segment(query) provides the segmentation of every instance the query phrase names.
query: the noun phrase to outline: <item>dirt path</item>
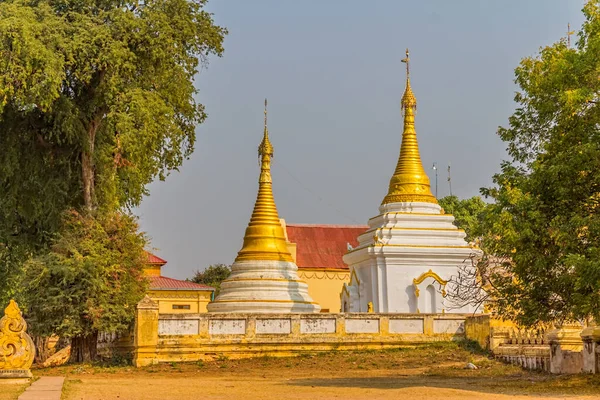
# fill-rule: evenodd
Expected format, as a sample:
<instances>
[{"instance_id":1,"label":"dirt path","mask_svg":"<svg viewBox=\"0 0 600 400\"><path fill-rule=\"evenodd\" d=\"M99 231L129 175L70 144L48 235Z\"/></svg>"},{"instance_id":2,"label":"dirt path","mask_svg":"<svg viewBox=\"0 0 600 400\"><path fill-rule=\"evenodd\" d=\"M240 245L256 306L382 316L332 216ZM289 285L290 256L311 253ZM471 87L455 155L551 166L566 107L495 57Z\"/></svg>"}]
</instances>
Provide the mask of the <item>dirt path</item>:
<instances>
[{"instance_id":1,"label":"dirt path","mask_svg":"<svg viewBox=\"0 0 600 400\"><path fill-rule=\"evenodd\" d=\"M103 379L84 378L71 386L67 393L66 399L104 399L139 399L152 400L175 399L181 400L194 399L283 399L298 400L321 399L343 399L347 400L370 399L403 399L407 398L437 400L462 399L531 399L531 395L516 395L512 390L508 393L492 393L493 387L482 388L478 385L473 385L467 380L461 379L454 382L443 379L435 379L411 376L407 377L387 377L383 376L344 378L270 378L251 377L245 378L233 377L227 378L203 377L200 373L198 377L140 378L125 378ZM535 398L559 399L564 398L597 399L600 395L576 396L565 394L543 396ZM462 386L462 388L448 386Z\"/></svg>"},{"instance_id":2,"label":"dirt path","mask_svg":"<svg viewBox=\"0 0 600 400\"><path fill-rule=\"evenodd\" d=\"M266 358L247 360L222 360L213 362L161 365L138 369L131 367L78 366L39 371L38 374L67 375L63 397L67 400L85 400L140 399L148 400L227 399L288 399L292 400L325 399L441 399L531 399L531 397L553 399L600 399L600 376L583 375L559 377L546 374L525 371L490 359L483 355L475 355L454 344L439 344L420 348L377 352L330 353L278 359ZM477 371L464 369L466 362L473 362L480 367Z\"/></svg>"}]
</instances>

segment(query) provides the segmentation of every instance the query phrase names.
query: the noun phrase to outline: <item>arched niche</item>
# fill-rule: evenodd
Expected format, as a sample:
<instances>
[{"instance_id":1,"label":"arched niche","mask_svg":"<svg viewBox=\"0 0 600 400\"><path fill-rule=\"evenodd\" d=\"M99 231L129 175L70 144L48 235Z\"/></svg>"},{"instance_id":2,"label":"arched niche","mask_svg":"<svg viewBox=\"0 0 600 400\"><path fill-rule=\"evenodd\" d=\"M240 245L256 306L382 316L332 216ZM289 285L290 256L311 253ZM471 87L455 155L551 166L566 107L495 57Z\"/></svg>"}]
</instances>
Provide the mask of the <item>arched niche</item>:
<instances>
[{"instance_id":1,"label":"arched niche","mask_svg":"<svg viewBox=\"0 0 600 400\"><path fill-rule=\"evenodd\" d=\"M413 284L415 296L417 300L417 313L435 313L444 312L442 300L446 295L446 286L448 282L442 278L430 269L430 270L422 274L417 278L413 279Z\"/></svg>"}]
</instances>

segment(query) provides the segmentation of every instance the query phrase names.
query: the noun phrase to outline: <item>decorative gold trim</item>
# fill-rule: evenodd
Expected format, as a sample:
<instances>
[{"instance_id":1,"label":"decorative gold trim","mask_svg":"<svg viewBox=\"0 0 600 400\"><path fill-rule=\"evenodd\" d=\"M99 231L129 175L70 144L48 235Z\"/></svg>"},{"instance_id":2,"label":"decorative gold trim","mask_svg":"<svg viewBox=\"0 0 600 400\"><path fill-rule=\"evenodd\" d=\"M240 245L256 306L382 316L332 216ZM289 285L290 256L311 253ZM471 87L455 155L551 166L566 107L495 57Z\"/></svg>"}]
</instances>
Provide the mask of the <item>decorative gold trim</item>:
<instances>
[{"instance_id":1,"label":"decorative gold trim","mask_svg":"<svg viewBox=\"0 0 600 400\"><path fill-rule=\"evenodd\" d=\"M442 285L446 285L447 281L444 280L438 275L430 269L430 270L422 274L422 275L415 279L413 279L413 284L417 285L421 284L424 280L430 277L432 278Z\"/></svg>"},{"instance_id":2,"label":"decorative gold trim","mask_svg":"<svg viewBox=\"0 0 600 400\"><path fill-rule=\"evenodd\" d=\"M340 294L340 300L343 297L344 293L345 292L349 298L350 296L350 294L347 287L348 287L345 283L342 287L342 290Z\"/></svg>"},{"instance_id":3,"label":"decorative gold trim","mask_svg":"<svg viewBox=\"0 0 600 400\"><path fill-rule=\"evenodd\" d=\"M352 269L352 271L350 275L350 285L352 285L352 282L355 280L358 286L360 286L361 282L357 275L356 270L357 269Z\"/></svg>"},{"instance_id":4,"label":"decorative gold trim","mask_svg":"<svg viewBox=\"0 0 600 400\"><path fill-rule=\"evenodd\" d=\"M298 271L298 275L304 279L330 280L347 281L350 273L349 270L344 270L335 272L325 271L313 271L307 270L309 271Z\"/></svg>"},{"instance_id":5,"label":"decorative gold trim","mask_svg":"<svg viewBox=\"0 0 600 400\"><path fill-rule=\"evenodd\" d=\"M369 219L368 221L370 221L382 216L390 214L399 215L410 215L423 216L440 217L455 216L451 214L436 214L428 213L408 212L389 212L385 213L379 214Z\"/></svg>"},{"instance_id":6,"label":"decorative gold trim","mask_svg":"<svg viewBox=\"0 0 600 400\"><path fill-rule=\"evenodd\" d=\"M378 230L401 231L406 230L411 231L413 230L418 231L450 231L454 232L455 231L459 231L464 232L464 229L458 228L408 228L410 227L402 228L381 228L376 228L370 229L361 234L361 235L370 233Z\"/></svg>"},{"instance_id":7,"label":"decorative gold trim","mask_svg":"<svg viewBox=\"0 0 600 400\"><path fill-rule=\"evenodd\" d=\"M345 268L331 268L325 267L321 268L305 267L298 267L298 271L306 272L310 272L314 271L319 272L323 271L324 272L334 272L349 273L349 269L347 267Z\"/></svg>"},{"instance_id":8,"label":"decorative gold trim","mask_svg":"<svg viewBox=\"0 0 600 400\"><path fill-rule=\"evenodd\" d=\"M432 278L440 284L442 297L446 297L447 293L445 289L446 285L449 281L444 280L438 275L430 269L430 270L422 274L417 278L413 279L413 283L415 295L418 299L420 292L418 286L419 285L428 278Z\"/></svg>"},{"instance_id":9,"label":"decorative gold trim","mask_svg":"<svg viewBox=\"0 0 600 400\"><path fill-rule=\"evenodd\" d=\"M173 293L175 294L160 293L150 290L148 294L151 299L192 299L209 302L210 300L210 295L199 295L201 294L195 295L189 294Z\"/></svg>"},{"instance_id":10,"label":"decorative gold trim","mask_svg":"<svg viewBox=\"0 0 600 400\"><path fill-rule=\"evenodd\" d=\"M421 245L412 245L392 244L375 243L371 244L368 244L364 246L358 247L345 254L351 254L357 251L362 249L372 247L370 248L379 247L392 247L415 248L438 248L443 249L441 248L452 249L461 249L463 248L468 249L472 249L472 247L467 245L468 246L443 246Z\"/></svg>"}]
</instances>

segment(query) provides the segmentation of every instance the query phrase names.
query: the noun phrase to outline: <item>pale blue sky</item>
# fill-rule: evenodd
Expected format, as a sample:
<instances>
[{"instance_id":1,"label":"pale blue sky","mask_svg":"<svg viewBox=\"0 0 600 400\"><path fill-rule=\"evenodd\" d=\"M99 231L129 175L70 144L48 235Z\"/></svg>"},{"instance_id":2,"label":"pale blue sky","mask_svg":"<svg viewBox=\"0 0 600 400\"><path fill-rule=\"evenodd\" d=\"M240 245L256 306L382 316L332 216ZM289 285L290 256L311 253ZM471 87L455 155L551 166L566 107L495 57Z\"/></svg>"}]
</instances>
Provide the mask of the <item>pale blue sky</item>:
<instances>
[{"instance_id":1,"label":"pale blue sky","mask_svg":"<svg viewBox=\"0 0 600 400\"><path fill-rule=\"evenodd\" d=\"M293 223L363 224L376 215L398 157L402 128L399 104L405 81L403 58L406 46L411 51L411 83L418 102L416 125L422 159L434 186L433 162L439 163L439 197L448 195L446 167L451 162L453 193L463 198L477 195L480 187L489 185L502 159L506 158L505 145L495 136L498 125L505 125L514 107L513 71L522 57L536 54L539 48L565 36L568 22L577 29L583 21L581 0L379 0L365 1L343 0L212 0L208 6L218 24L228 27L224 58L211 60L210 66L198 75L199 101L207 106L208 120L198 128L196 151L166 182L155 182L137 212L157 254L169 261L163 273L176 278L192 277L194 271L215 263L231 263L238 252L255 200L258 176L257 147L261 139L264 97L269 98L269 128L275 151L273 168L274 192L280 216Z\"/></svg>"}]
</instances>

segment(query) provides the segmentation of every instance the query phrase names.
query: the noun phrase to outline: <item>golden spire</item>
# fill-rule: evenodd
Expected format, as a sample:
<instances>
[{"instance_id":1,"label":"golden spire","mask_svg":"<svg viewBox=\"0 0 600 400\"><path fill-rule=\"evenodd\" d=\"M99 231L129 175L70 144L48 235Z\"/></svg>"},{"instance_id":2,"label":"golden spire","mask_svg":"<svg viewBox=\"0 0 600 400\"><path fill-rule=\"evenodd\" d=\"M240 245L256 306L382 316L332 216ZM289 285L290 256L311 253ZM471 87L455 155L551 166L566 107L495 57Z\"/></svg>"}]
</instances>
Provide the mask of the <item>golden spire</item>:
<instances>
[{"instance_id":1,"label":"golden spire","mask_svg":"<svg viewBox=\"0 0 600 400\"><path fill-rule=\"evenodd\" d=\"M413 93L410 85L409 52L406 48L406 58L402 60L406 65L406 88L401 100L401 107L404 111L404 128L400 153L396 169L390 181L388 193L381 204L400 202L420 202L437 203L436 199L431 192L429 179L422 165L419 152L414 122L416 106L416 98Z\"/></svg>"},{"instance_id":2,"label":"golden spire","mask_svg":"<svg viewBox=\"0 0 600 400\"><path fill-rule=\"evenodd\" d=\"M287 246L285 236L278 214L272 191L272 180L270 170L272 157L274 153L272 144L269 139L267 124L267 102L265 98L264 136L258 148L258 153L261 160L261 170L259 180L259 188L256 203L248 226L245 233L243 245L235 261L256 260L273 260L294 262Z\"/></svg>"}]
</instances>

